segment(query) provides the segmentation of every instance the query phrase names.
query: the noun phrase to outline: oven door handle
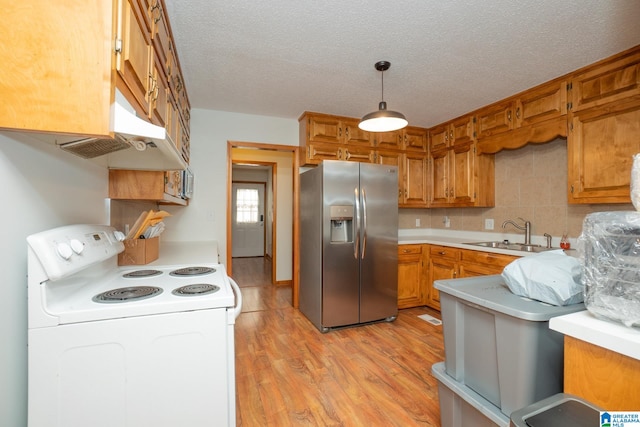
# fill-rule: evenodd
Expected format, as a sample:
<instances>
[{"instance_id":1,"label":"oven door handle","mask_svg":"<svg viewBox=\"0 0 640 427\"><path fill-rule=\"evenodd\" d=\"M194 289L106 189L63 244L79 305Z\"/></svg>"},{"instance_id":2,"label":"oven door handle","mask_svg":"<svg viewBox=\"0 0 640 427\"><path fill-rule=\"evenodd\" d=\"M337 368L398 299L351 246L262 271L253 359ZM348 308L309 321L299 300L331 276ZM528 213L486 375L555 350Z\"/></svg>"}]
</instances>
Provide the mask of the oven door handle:
<instances>
[{"instance_id":1,"label":"oven door handle","mask_svg":"<svg viewBox=\"0 0 640 427\"><path fill-rule=\"evenodd\" d=\"M234 310L233 309L234 317L237 319L240 314L242 310L242 304L243 300L240 288L236 282L230 277L228 277L228 278L233 290L236 297L236 304Z\"/></svg>"}]
</instances>

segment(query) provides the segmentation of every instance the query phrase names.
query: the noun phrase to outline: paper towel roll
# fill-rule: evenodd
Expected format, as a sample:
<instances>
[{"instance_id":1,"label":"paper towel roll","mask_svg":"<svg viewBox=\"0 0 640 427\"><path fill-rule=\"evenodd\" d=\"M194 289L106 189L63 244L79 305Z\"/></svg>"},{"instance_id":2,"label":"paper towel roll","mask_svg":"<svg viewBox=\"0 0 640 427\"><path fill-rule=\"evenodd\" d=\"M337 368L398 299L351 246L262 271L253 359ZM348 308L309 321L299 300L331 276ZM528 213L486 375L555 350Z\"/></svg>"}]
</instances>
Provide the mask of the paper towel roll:
<instances>
[{"instance_id":1,"label":"paper towel roll","mask_svg":"<svg viewBox=\"0 0 640 427\"><path fill-rule=\"evenodd\" d=\"M630 191L630 195L633 206L635 207L637 211L640 211L640 153L633 155L633 163L631 171Z\"/></svg>"}]
</instances>

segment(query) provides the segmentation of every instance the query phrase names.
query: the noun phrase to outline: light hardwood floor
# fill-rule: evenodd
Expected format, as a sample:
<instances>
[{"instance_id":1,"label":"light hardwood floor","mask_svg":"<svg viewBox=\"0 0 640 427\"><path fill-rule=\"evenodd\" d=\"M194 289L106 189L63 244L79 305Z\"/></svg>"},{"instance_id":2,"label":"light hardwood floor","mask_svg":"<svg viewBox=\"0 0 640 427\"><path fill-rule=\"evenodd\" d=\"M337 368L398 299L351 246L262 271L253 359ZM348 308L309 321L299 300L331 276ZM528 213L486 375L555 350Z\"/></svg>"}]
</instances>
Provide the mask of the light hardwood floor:
<instances>
[{"instance_id":1,"label":"light hardwood floor","mask_svg":"<svg viewBox=\"0 0 640 427\"><path fill-rule=\"evenodd\" d=\"M401 310L396 321L336 330L322 334L298 310L291 308L291 288L260 284L253 286L247 280L242 286L244 306L235 328L236 350L237 426L440 426L437 380L431 375L431 365L444 360L442 328L418 318L419 314L429 314L439 319L439 312L424 307ZM238 271L234 263L234 277Z\"/></svg>"}]
</instances>

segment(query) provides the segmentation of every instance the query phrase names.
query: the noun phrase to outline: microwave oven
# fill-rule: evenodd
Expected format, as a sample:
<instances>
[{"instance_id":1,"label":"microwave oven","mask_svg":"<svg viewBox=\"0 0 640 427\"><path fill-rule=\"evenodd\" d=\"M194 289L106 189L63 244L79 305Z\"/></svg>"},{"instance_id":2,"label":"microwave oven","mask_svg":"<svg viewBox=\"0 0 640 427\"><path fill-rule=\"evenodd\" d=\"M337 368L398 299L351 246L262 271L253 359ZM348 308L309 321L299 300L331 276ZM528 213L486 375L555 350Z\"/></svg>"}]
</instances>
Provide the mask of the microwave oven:
<instances>
[{"instance_id":1,"label":"microwave oven","mask_svg":"<svg viewBox=\"0 0 640 427\"><path fill-rule=\"evenodd\" d=\"M182 178L181 180L182 186L180 194L181 198L185 199L189 199L193 197L194 183L194 175L192 171L188 168L182 171Z\"/></svg>"}]
</instances>

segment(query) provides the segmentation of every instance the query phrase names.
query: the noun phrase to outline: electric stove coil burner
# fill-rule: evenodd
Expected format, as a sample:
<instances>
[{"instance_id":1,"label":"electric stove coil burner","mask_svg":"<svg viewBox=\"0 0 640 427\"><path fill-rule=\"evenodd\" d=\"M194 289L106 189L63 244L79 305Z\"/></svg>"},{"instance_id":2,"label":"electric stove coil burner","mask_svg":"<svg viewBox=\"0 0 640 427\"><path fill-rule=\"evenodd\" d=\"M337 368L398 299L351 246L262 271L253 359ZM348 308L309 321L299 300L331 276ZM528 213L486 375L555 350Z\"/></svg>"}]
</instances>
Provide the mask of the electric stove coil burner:
<instances>
[{"instance_id":1,"label":"electric stove coil burner","mask_svg":"<svg viewBox=\"0 0 640 427\"><path fill-rule=\"evenodd\" d=\"M210 294L216 292L220 289L219 286L210 284L191 284L177 288L172 291L173 294L179 296L194 296L205 295Z\"/></svg>"},{"instance_id":2,"label":"electric stove coil burner","mask_svg":"<svg viewBox=\"0 0 640 427\"><path fill-rule=\"evenodd\" d=\"M127 273L122 276L124 278L143 278L156 276L162 274L162 271L158 270L149 269L145 269L143 270L138 270Z\"/></svg>"},{"instance_id":3,"label":"electric stove coil burner","mask_svg":"<svg viewBox=\"0 0 640 427\"><path fill-rule=\"evenodd\" d=\"M133 286L131 287L126 287L109 290L92 297L93 301L100 303L118 303L141 300L142 299L150 298L163 292L161 288L149 286Z\"/></svg>"},{"instance_id":4,"label":"electric stove coil burner","mask_svg":"<svg viewBox=\"0 0 640 427\"><path fill-rule=\"evenodd\" d=\"M202 267L196 266L194 267L187 267L175 270L169 273L173 276L194 276L208 274L217 271L213 268L209 267Z\"/></svg>"}]
</instances>

